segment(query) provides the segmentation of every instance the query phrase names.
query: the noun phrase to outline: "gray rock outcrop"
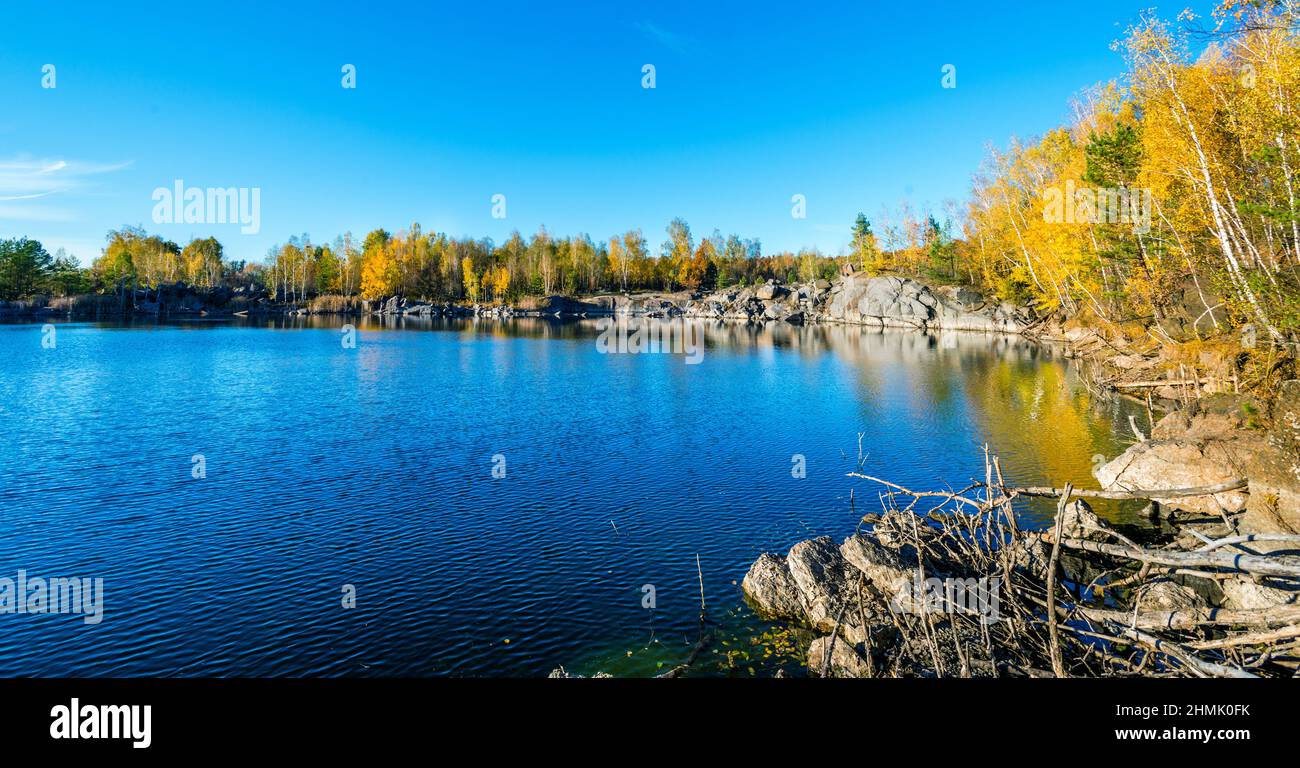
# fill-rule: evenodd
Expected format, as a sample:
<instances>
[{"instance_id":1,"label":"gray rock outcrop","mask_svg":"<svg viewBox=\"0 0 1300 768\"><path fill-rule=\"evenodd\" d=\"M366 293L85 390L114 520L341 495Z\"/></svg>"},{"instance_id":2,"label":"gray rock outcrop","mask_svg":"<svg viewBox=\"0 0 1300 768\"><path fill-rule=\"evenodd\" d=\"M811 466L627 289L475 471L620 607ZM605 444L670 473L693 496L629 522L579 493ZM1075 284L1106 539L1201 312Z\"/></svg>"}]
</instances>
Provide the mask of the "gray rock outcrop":
<instances>
[{"instance_id":1,"label":"gray rock outcrop","mask_svg":"<svg viewBox=\"0 0 1300 768\"><path fill-rule=\"evenodd\" d=\"M900 597L907 604L912 599L906 588L916 566L905 563L904 555L890 550L867 536L853 535L838 547L829 536L803 541L793 545L786 557L765 552L756 560L742 582L742 591L749 603L764 617L781 619L825 632L838 632L851 643L865 642L868 631L879 632L878 623L888 623L889 601Z\"/></svg>"},{"instance_id":2,"label":"gray rock outcrop","mask_svg":"<svg viewBox=\"0 0 1300 768\"><path fill-rule=\"evenodd\" d=\"M829 320L834 321L880 327L910 328L920 330L942 329L989 332L1020 333L1027 327L1028 321L1023 312L1005 303L991 308L977 308L970 293L962 294L962 300L945 300L925 285L907 278L891 276L873 277L858 274L847 277L831 288L826 314Z\"/></svg>"},{"instance_id":3,"label":"gray rock outcrop","mask_svg":"<svg viewBox=\"0 0 1300 768\"><path fill-rule=\"evenodd\" d=\"M1095 475L1104 489L1123 491L1135 490L1154 491L1210 486L1246 476L1247 469L1256 457L1263 441L1260 437L1244 434L1233 434L1224 439L1202 439L1194 437L1182 437L1163 440L1148 440L1132 445L1121 455L1097 469ZM1162 504L1173 509L1216 516L1223 510L1233 514L1244 509L1248 499L1247 493L1231 491L1208 496L1195 496L1162 500Z\"/></svg>"}]
</instances>

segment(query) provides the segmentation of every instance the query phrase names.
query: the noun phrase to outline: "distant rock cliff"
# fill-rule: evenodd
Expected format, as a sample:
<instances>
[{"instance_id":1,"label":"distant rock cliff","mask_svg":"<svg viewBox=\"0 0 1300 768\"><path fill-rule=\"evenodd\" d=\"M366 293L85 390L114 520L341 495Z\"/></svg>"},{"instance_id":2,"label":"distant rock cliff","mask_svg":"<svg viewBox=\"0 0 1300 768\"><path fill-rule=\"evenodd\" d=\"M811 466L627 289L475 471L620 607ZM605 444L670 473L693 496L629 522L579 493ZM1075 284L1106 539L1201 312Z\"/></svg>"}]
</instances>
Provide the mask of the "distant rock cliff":
<instances>
[{"instance_id":1,"label":"distant rock cliff","mask_svg":"<svg viewBox=\"0 0 1300 768\"><path fill-rule=\"evenodd\" d=\"M722 289L706 295L666 294L596 297L587 301L590 312L667 317L677 316L750 322L839 323L881 328L898 328L928 331L939 329L1019 334L1031 322L1028 310L1003 303L985 301L981 295L965 288L934 289L908 278L890 276L872 277L857 273L832 283L823 279L793 286L771 281L756 287Z\"/></svg>"}]
</instances>

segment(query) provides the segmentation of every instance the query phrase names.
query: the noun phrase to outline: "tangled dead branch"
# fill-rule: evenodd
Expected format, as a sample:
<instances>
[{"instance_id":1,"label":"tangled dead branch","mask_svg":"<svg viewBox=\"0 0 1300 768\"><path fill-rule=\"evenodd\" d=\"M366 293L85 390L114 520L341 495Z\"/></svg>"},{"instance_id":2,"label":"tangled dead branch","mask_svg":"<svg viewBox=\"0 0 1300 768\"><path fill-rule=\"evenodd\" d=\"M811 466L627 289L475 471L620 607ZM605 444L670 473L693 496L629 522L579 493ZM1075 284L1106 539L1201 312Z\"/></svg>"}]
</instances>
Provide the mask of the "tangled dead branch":
<instances>
[{"instance_id":1,"label":"tangled dead branch","mask_svg":"<svg viewBox=\"0 0 1300 768\"><path fill-rule=\"evenodd\" d=\"M1300 558L1286 549L1258 553L1252 546L1266 541L1281 547L1300 542L1300 536L1242 535L1226 527L1160 544L1137 544L1096 516L1081 497L1160 500L1178 496L1211 495L1244 487L1243 480L1173 491L1098 492L1064 488L1018 488L1005 484L997 459L986 452L985 478L958 490L915 490L856 471L848 474L880 485L884 512L863 517L871 537L907 557L919 583L928 577L998 583L995 616L941 600L918 611L915 605L889 601L886 619L899 637L892 645L876 642L865 650L870 673L935 675L1102 676L1293 677L1300 673L1300 604L1283 602L1249 609L1220 605L1206 595L1230 582L1251 585L1279 594L1300 591ZM1031 497L1055 497L1058 505L1051 529L1025 532L1016 523L1014 506ZM829 656L822 669L834 671Z\"/></svg>"}]
</instances>

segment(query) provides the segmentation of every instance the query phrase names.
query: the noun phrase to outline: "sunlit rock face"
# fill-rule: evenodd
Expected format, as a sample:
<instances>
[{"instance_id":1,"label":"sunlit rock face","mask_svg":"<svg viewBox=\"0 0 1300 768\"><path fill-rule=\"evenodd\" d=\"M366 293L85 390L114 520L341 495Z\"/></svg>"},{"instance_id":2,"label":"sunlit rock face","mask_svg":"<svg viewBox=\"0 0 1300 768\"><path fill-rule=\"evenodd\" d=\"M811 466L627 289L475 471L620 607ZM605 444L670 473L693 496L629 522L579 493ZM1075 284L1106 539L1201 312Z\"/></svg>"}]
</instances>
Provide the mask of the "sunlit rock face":
<instances>
[{"instance_id":1,"label":"sunlit rock face","mask_svg":"<svg viewBox=\"0 0 1300 768\"><path fill-rule=\"evenodd\" d=\"M1243 523L1252 530L1275 533L1300 533L1300 379L1283 382L1273 403L1266 435L1266 447L1258 452L1249 474L1251 496Z\"/></svg>"},{"instance_id":2,"label":"sunlit rock face","mask_svg":"<svg viewBox=\"0 0 1300 768\"><path fill-rule=\"evenodd\" d=\"M1245 476L1247 469L1254 461L1262 442L1247 434L1226 440L1187 438L1143 441L1132 446L1114 460L1098 468L1095 474L1104 489L1119 491L1154 491L1211 486ZM1161 500L1166 507L1218 517L1221 509L1234 513L1246 508L1247 495L1239 490L1209 496L1198 496Z\"/></svg>"},{"instance_id":3,"label":"sunlit rock face","mask_svg":"<svg viewBox=\"0 0 1300 768\"><path fill-rule=\"evenodd\" d=\"M1247 489L1206 496L1161 500L1164 507L1215 516L1222 510L1230 513L1247 512L1238 522L1244 530L1261 533L1300 533L1300 380L1282 384L1270 418L1256 423L1257 406L1250 397L1227 395L1216 395L1197 400L1195 409L1172 412L1154 426L1149 439L1129 447L1122 455L1096 469L1095 476L1107 490L1161 490L1207 486L1241 478L1250 481Z\"/></svg>"},{"instance_id":4,"label":"sunlit rock face","mask_svg":"<svg viewBox=\"0 0 1300 768\"><path fill-rule=\"evenodd\" d=\"M666 317L683 316L696 319L722 319L758 323L784 322L794 325L823 323L860 325L878 329L895 328L928 331L947 330L1018 334L1025 330L1029 322L1028 311L1010 304L989 302L979 293L967 288L931 288L912 279L889 276L870 277L854 273L832 283L824 279L787 285L774 280L752 288L723 288L704 296L685 292L630 296L601 296L586 300L608 311L620 314Z\"/></svg>"},{"instance_id":5,"label":"sunlit rock face","mask_svg":"<svg viewBox=\"0 0 1300 768\"><path fill-rule=\"evenodd\" d=\"M1018 309L1010 305L985 306L977 295L968 291L958 296L944 297L919 282L902 277L853 275L845 278L831 288L825 314L829 321L884 327L914 328L920 330L935 329L1019 333L1027 326L1027 320Z\"/></svg>"}]
</instances>

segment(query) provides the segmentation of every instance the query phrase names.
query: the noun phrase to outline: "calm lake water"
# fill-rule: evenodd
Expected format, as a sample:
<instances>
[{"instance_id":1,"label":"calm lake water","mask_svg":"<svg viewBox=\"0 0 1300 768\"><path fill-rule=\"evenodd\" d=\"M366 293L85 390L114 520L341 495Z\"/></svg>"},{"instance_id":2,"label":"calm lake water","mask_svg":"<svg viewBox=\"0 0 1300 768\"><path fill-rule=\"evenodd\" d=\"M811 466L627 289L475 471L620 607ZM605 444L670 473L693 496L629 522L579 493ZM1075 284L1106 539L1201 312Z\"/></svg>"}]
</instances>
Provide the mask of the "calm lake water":
<instances>
[{"instance_id":1,"label":"calm lake water","mask_svg":"<svg viewBox=\"0 0 1300 768\"><path fill-rule=\"evenodd\" d=\"M723 638L699 665L700 673L745 674L796 662L745 607L737 585L756 556L814 535L849 535L861 513L878 510L877 487L850 477L862 437L866 472L919 489L958 486L983 473L981 444L988 441L1015 482L1096 485L1089 474L1094 454L1114 457L1128 443L1125 405L1092 403L1067 366L1051 350L1017 339L967 334L876 333L855 328L708 326L699 365L670 354L600 354L595 322L437 320L385 326L361 321L356 348L343 348L338 318L164 325L58 324L53 349L43 347L40 324L0 325L0 576L103 578L104 620L89 626L78 616L0 614L0 675L160 676L435 675L538 676L562 664L573 672L649 675L683 661L697 640L700 596L697 555L709 614ZM643 585L654 585L655 608L643 608ZM1046 510L1024 509L1025 520L1041 524ZM342 607L345 584L355 590L355 608ZM807 477L791 476L798 455ZM193 477L199 454L206 477Z\"/></svg>"}]
</instances>

